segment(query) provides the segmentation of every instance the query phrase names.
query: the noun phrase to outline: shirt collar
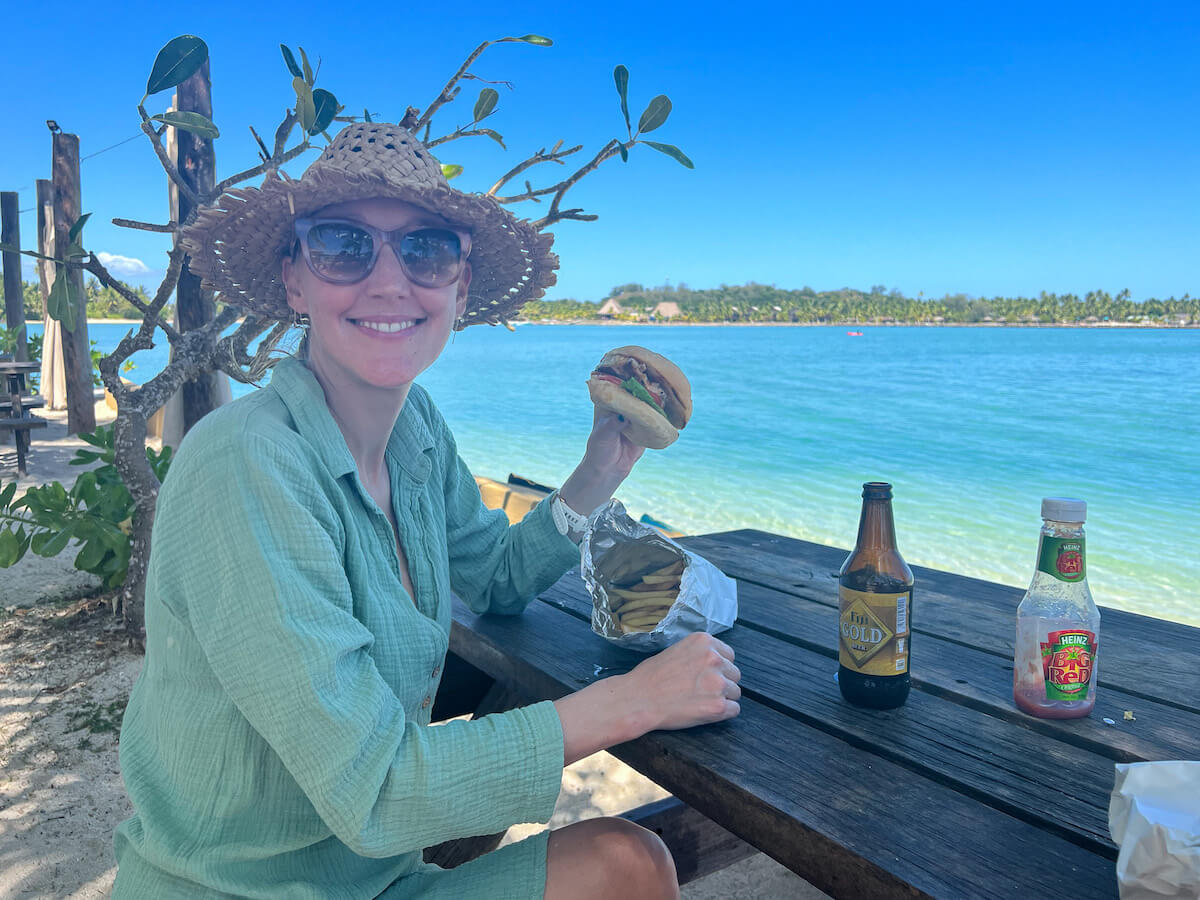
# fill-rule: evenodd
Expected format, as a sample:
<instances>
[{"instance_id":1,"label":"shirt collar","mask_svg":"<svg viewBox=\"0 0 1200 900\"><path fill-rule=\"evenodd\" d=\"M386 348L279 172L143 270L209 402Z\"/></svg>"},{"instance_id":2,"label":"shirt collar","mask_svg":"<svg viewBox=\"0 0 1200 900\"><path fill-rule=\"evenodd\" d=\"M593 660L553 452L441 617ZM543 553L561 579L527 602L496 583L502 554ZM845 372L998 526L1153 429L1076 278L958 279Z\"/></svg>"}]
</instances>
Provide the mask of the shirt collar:
<instances>
[{"instance_id":1,"label":"shirt collar","mask_svg":"<svg viewBox=\"0 0 1200 900\"><path fill-rule=\"evenodd\" d=\"M297 431L321 453L335 477L357 472L357 465L327 405L322 387L310 370L297 358L285 358L274 366L269 387L278 393L296 424ZM400 467L419 483L426 482L433 466L427 453L436 446L432 434L412 401L412 391L405 403L389 438L385 454L390 461Z\"/></svg>"}]
</instances>

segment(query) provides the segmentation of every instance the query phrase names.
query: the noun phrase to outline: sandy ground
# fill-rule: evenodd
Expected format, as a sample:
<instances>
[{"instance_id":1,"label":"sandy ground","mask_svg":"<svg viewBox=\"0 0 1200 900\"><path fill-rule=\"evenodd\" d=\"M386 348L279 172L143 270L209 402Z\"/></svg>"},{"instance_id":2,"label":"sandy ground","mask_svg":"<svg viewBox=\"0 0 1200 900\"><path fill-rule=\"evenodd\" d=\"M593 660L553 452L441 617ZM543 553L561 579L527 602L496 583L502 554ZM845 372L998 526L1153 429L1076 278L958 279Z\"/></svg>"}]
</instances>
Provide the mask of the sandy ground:
<instances>
[{"instance_id":1,"label":"sandy ground","mask_svg":"<svg viewBox=\"0 0 1200 900\"><path fill-rule=\"evenodd\" d=\"M112 830L132 812L119 773L117 745L121 715L141 665L141 654L129 649L116 629L96 579L73 568L70 549L52 560L29 555L0 575L0 898L101 898L109 896L115 872L111 846ZM564 773L563 787L550 827L555 827L595 815L620 813L666 796L665 791L604 752L570 766ZM683 895L690 900L772 900L776 898L820 899L826 896L761 854L684 887ZM52 424L37 434L25 478L18 479L18 490L57 479L69 488L82 469L67 464L83 442L66 434L65 413L45 412ZM0 443L0 485L17 479L15 452L11 439ZM547 826L530 825L511 828L506 840L520 839ZM95 407L101 425L112 416L101 402Z\"/></svg>"}]
</instances>

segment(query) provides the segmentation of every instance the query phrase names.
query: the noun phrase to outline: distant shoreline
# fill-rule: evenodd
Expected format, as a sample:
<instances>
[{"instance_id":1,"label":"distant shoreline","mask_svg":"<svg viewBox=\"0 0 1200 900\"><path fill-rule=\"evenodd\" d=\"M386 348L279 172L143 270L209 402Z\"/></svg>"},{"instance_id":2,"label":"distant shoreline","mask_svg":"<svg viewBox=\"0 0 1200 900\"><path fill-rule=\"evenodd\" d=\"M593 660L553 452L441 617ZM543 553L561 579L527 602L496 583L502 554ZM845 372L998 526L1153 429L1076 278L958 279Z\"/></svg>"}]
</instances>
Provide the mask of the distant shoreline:
<instances>
[{"instance_id":1,"label":"distant shoreline","mask_svg":"<svg viewBox=\"0 0 1200 900\"><path fill-rule=\"evenodd\" d=\"M1177 330L1200 329L1200 323L1182 325L1147 323L1113 322L1087 323L1028 323L986 322L968 323L946 322L893 322L887 323L865 322L844 322L828 323L806 322L727 322L653 321L620 321L600 319L559 320L545 319L515 321L513 325L588 326L618 326L725 327L788 327L867 328L922 327L935 328L1056 328L1141 329L1170 329ZM87 324L118 324L141 325L142 319L89 319Z\"/></svg>"},{"instance_id":2,"label":"distant shoreline","mask_svg":"<svg viewBox=\"0 0 1200 900\"><path fill-rule=\"evenodd\" d=\"M1181 325L1146 323L1018 323L996 322L963 323L951 322L895 322L887 323L865 322L844 322L828 323L806 322L758 322L620 321L596 319L562 320L539 319L515 321L514 325L535 325L566 326L576 325L597 326L609 326L734 327L812 327L860 329L867 328L923 327L934 328L1078 328L1119 329L1174 329L1179 330L1200 329L1200 323Z\"/></svg>"}]
</instances>

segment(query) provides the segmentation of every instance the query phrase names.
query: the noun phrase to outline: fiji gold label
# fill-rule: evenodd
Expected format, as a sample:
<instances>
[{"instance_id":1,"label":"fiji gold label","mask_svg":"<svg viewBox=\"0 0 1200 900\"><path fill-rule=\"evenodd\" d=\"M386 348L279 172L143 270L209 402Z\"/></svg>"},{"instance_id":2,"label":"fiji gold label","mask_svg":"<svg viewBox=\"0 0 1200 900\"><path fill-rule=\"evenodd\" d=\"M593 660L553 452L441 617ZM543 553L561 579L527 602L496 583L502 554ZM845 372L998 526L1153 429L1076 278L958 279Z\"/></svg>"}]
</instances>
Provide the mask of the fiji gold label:
<instances>
[{"instance_id":1,"label":"fiji gold label","mask_svg":"<svg viewBox=\"0 0 1200 900\"><path fill-rule=\"evenodd\" d=\"M847 668L864 675L893 676L908 672L909 648L909 610L911 591L900 593L867 593L839 586L839 662Z\"/></svg>"}]
</instances>

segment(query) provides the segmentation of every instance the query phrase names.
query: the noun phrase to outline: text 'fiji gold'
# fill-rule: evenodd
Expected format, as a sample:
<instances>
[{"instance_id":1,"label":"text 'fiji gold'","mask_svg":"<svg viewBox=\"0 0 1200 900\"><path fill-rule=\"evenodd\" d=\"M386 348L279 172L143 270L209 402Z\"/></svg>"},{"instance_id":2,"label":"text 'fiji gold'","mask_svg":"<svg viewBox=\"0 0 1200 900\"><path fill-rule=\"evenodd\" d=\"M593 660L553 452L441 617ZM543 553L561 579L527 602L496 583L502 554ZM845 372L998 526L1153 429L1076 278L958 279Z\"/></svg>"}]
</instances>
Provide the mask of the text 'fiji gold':
<instances>
[{"instance_id":1,"label":"text 'fiji gold'","mask_svg":"<svg viewBox=\"0 0 1200 900\"><path fill-rule=\"evenodd\" d=\"M840 618L839 631L842 645L849 653L856 664L860 667L888 644L894 636L894 632L881 620L872 611L862 600L857 598L844 608Z\"/></svg>"}]
</instances>

